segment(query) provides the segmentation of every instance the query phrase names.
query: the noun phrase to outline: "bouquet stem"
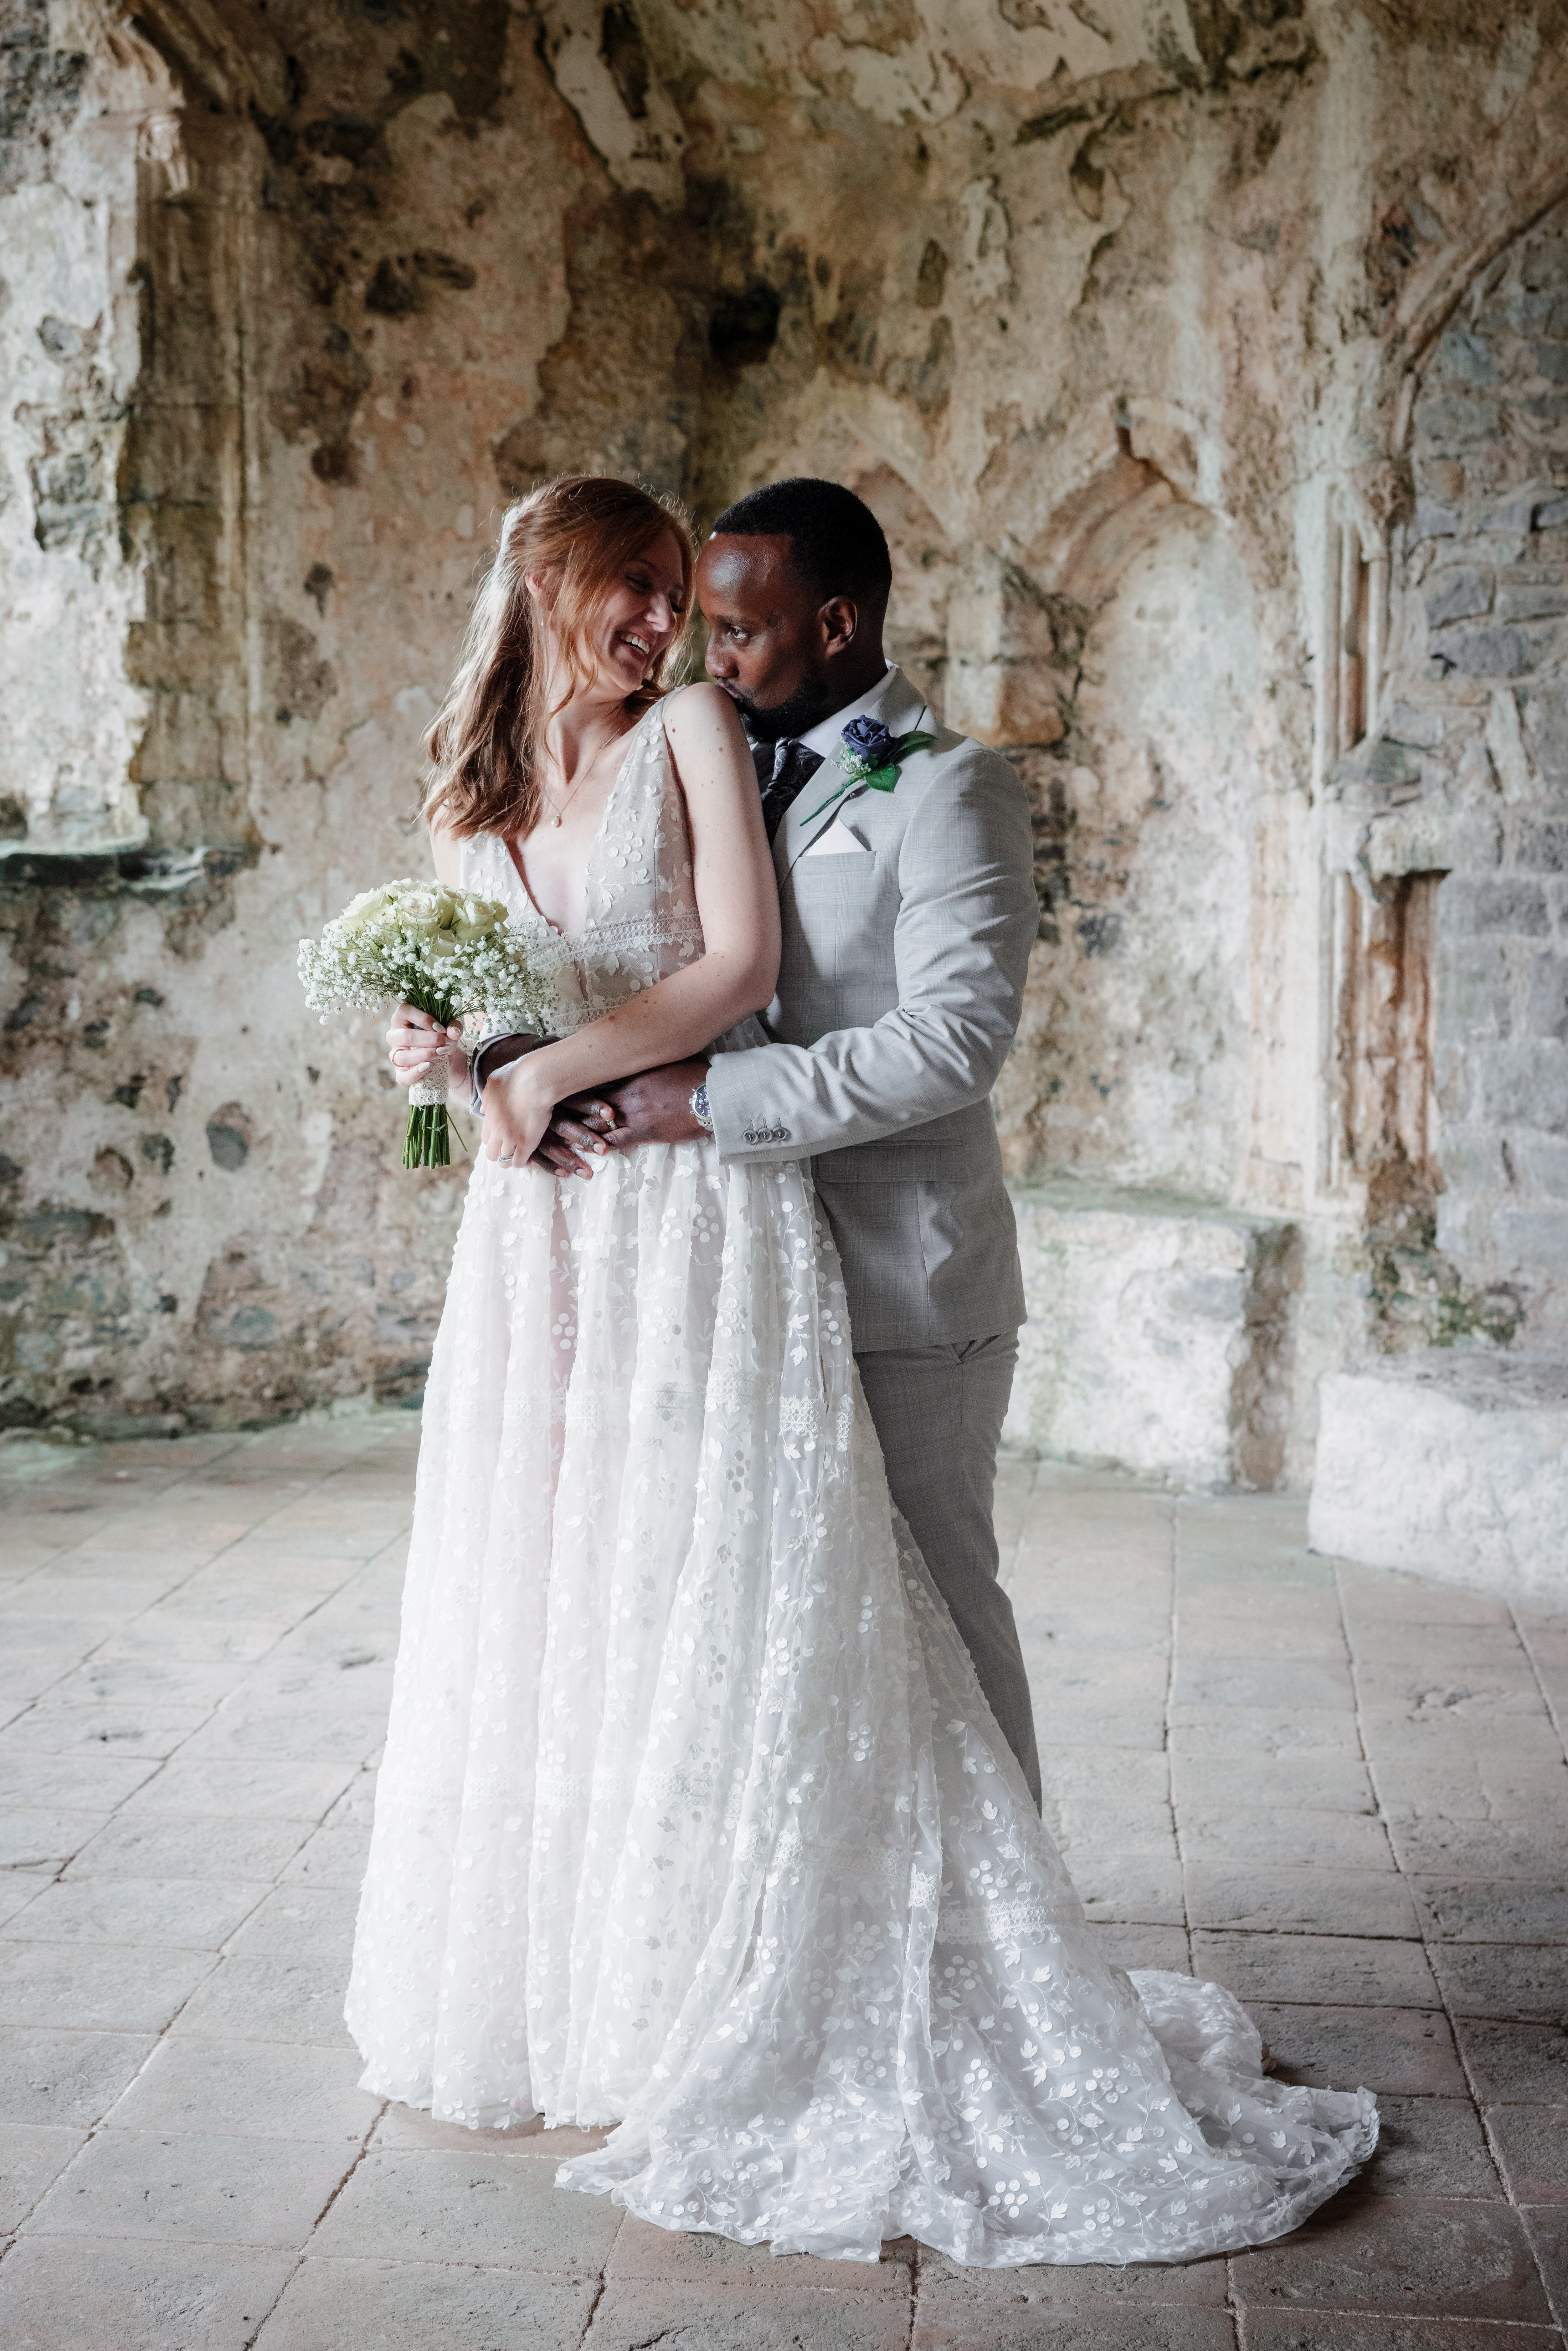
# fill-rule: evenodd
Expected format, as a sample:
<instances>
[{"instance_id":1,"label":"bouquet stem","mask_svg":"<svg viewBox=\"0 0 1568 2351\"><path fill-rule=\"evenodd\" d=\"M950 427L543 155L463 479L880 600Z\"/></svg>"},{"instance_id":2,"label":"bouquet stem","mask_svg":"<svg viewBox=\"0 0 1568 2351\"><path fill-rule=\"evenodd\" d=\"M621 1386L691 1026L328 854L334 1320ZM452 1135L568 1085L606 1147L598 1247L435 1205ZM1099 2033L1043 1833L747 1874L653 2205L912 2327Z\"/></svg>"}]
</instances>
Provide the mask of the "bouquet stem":
<instances>
[{"instance_id":1,"label":"bouquet stem","mask_svg":"<svg viewBox=\"0 0 1568 2351\"><path fill-rule=\"evenodd\" d=\"M408 1115L404 1139L403 1164L406 1170L450 1165L450 1132L446 1106L449 1075L449 1049L437 1049L427 1076L410 1089Z\"/></svg>"}]
</instances>

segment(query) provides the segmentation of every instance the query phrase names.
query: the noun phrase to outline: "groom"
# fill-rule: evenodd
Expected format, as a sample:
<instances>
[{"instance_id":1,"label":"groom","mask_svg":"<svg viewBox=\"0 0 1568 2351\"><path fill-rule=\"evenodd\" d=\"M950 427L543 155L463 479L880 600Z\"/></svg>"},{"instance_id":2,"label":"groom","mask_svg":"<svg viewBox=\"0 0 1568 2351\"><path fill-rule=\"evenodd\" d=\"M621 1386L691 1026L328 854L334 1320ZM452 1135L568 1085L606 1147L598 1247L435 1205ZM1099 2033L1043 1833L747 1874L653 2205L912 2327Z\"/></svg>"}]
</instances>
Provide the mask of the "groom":
<instances>
[{"instance_id":1,"label":"groom","mask_svg":"<svg viewBox=\"0 0 1568 2351\"><path fill-rule=\"evenodd\" d=\"M894 1498L956 1623L997 1719L1040 1801L1030 1697L1010 1603L1000 1584L992 1516L996 1460L1025 1312L1016 1236L988 1097L1015 1032L1037 914L1028 804L1015 774L1001 756L942 726L882 646L892 569L884 534L868 507L841 485L795 478L748 494L719 516L696 569L696 595L710 632L706 668L735 702L752 744L780 891L784 947L767 1046L656 1068L609 1090L615 1147L714 1137L726 1162L807 1160L843 1264L855 1355ZM570 1146L592 1140L565 1109L540 1154L559 1173L577 1172Z\"/></svg>"}]
</instances>

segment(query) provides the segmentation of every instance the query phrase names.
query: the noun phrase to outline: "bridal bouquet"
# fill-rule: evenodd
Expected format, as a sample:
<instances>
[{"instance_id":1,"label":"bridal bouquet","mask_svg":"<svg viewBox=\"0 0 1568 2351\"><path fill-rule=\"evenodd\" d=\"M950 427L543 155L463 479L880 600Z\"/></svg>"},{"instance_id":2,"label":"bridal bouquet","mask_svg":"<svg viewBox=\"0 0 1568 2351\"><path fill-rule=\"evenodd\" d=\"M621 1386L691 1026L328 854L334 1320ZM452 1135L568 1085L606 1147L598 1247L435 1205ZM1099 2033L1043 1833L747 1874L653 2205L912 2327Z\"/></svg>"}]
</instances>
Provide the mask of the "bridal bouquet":
<instances>
[{"instance_id":1,"label":"bridal bouquet","mask_svg":"<svg viewBox=\"0 0 1568 2351\"><path fill-rule=\"evenodd\" d=\"M330 1011L372 1009L402 1000L446 1025L469 1013L483 1013L489 1027L547 1028L547 987L520 935L510 927L507 905L441 885L403 879L359 894L315 939L299 942L298 964L308 1003L325 1019ZM407 1169L450 1164L446 1050L441 1048L426 1078L411 1089L402 1163Z\"/></svg>"}]
</instances>

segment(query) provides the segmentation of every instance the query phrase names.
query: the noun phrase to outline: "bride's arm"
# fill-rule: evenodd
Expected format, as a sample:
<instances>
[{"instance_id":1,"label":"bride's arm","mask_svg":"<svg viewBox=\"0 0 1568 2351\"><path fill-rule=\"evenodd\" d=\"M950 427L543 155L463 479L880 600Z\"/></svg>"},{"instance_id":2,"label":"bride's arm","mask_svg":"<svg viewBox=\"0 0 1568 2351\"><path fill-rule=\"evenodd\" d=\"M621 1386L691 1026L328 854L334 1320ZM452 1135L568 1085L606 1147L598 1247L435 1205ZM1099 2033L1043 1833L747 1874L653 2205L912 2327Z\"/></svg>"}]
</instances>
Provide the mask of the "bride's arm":
<instances>
[{"instance_id":1,"label":"bride's arm","mask_svg":"<svg viewBox=\"0 0 1568 2351\"><path fill-rule=\"evenodd\" d=\"M734 705L718 688L703 683L683 690L665 705L664 726L686 804L693 847L695 891L706 944L702 957L565 1039L545 1046L489 1081L486 1091L486 1146L488 1155L526 1160L538 1146L556 1102L625 1076L698 1052L747 1013L766 1008L776 987L780 945L777 882L762 819L754 766Z\"/></svg>"}]
</instances>

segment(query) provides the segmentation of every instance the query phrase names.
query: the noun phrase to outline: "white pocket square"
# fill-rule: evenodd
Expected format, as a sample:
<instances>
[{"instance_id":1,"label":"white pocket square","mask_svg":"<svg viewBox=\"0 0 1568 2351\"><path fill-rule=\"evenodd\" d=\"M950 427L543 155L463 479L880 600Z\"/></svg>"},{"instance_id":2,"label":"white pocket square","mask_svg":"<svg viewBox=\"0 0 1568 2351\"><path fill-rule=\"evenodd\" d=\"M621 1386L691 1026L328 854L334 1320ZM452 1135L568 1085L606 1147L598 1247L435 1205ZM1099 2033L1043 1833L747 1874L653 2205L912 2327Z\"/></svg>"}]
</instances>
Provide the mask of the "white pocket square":
<instances>
[{"instance_id":1,"label":"white pocket square","mask_svg":"<svg viewBox=\"0 0 1568 2351\"><path fill-rule=\"evenodd\" d=\"M868 844L840 819L836 820L812 842L805 852L806 856L854 854L867 855L872 853Z\"/></svg>"}]
</instances>

